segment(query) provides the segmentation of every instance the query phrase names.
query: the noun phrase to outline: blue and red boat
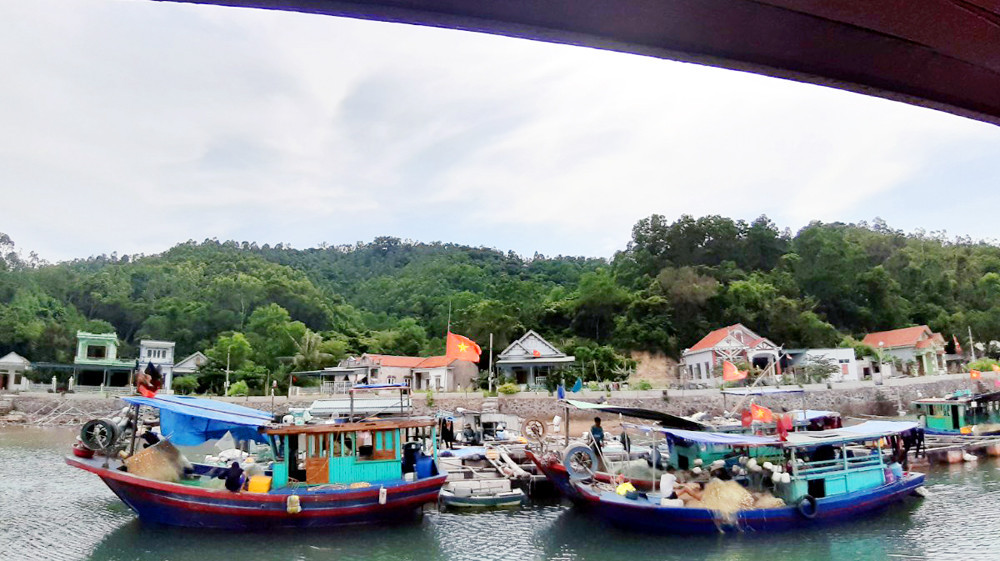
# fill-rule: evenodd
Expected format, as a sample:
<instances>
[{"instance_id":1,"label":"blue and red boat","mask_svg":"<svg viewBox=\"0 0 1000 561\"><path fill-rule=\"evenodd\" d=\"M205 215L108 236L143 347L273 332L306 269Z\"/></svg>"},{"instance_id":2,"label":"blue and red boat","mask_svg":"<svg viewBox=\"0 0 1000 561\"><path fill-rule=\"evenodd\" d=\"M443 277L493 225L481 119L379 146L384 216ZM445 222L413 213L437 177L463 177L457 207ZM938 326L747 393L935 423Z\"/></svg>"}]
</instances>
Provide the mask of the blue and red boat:
<instances>
[{"instance_id":1,"label":"blue and red boat","mask_svg":"<svg viewBox=\"0 0 1000 561\"><path fill-rule=\"evenodd\" d=\"M738 474L734 479L746 488L773 494L773 506L762 508L745 507L725 513L676 499L667 491L645 493L633 490L626 492L598 480L570 456L588 451L584 446L568 451L561 458L555 454L528 456L567 498L608 522L627 529L661 533L681 534L741 531L772 531L821 526L838 520L851 519L903 500L911 494L920 494L924 474L903 471L893 459L894 451L891 443L901 435L917 428L915 423L871 421L856 426L824 431L789 433L786 439L748 435L741 436L624 424L648 433L663 433L672 446L681 442L732 446L733 455L717 464L717 469ZM774 464L764 463L769 468L748 474L742 466L755 449L765 451ZM757 468L756 460L749 464Z\"/></svg>"},{"instance_id":2,"label":"blue and red boat","mask_svg":"<svg viewBox=\"0 0 1000 561\"><path fill-rule=\"evenodd\" d=\"M91 422L84 426L83 441L103 455L75 454L66 458L67 464L95 474L144 521L177 526L247 530L324 527L413 517L426 504L435 502L448 474L438 470L434 419L426 418L401 418L300 425L271 423L271 415L256 410L213 400L175 396L137 397L122 398L134 406L135 413L122 422ZM160 410L160 431L166 442L186 446L232 434L234 439L268 444L272 461L258 467L242 466L251 477L234 491L221 487L220 477L239 474L222 467L203 464L189 464L170 478L170 454L149 451L177 449L161 443L138 451L136 434L142 431L137 407L152 407ZM96 427L112 438L93 438ZM423 441L432 448L424 452Z\"/></svg>"}]
</instances>

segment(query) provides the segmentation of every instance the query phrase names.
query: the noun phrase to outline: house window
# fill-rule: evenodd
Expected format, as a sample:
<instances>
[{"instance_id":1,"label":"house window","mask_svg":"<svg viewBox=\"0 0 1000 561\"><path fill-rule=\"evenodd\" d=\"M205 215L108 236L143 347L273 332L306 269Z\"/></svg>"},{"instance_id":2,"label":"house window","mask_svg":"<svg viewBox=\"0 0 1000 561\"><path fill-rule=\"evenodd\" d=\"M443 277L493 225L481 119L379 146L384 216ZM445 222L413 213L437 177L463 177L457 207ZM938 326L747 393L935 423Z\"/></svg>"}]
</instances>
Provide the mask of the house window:
<instances>
[{"instance_id":1,"label":"house window","mask_svg":"<svg viewBox=\"0 0 1000 561\"><path fill-rule=\"evenodd\" d=\"M393 376L388 376L386 379L386 383L391 385L395 383L395 377Z\"/></svg>"},{"instance_id":2,"label":"house window","mask_svg":"<svg viewBox=\"0 0 1000 561\"><path fill-rule=\"evenodd\" d=\"M107 354L107 350L105 346L91 345L87 347L87 358L92 359L102 359L106 358Z\"/></svg>"}]
</instances>

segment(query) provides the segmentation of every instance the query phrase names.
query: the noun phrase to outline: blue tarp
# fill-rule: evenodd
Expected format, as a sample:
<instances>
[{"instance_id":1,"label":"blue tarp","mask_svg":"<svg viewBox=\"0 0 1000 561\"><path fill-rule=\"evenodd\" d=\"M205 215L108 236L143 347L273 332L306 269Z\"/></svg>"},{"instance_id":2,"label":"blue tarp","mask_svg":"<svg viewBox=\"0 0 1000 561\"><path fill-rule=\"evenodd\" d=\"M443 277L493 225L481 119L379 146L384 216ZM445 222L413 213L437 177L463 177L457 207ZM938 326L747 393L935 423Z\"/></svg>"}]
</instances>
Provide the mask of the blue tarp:
<instances>
[{"instance_id":1,"label":"blue tarp","mask_svg":"<svg viewBox=\"0 0 1000 561\"><path fill-rule=\"evenodd\" d=\"M734 446L780 445L780 440L775 437L767 437L741 434L694 431L687 430L626 423L622 423L623 427L637 429L646 432L656 432L693 442Z\"/></svg>"},{"instance_id":2,"label":"blue tarp","mask_svg":"<svg viewBox=\"0 0 1000 561\"><path fill-rule=\"evenodd\" d=\"M271 414L254 409L230 403L201 398L171 395L164 395L151 398L136 396L122 397L123 400L134 405L150 406L160 410L160 433L173 443L182 446L193 446L201 444L206 441L223 437L226 432L231 432L235 440L253 440L259 442L266 442L265 437L258 432L258 428L267 424L273 419Z\"/></svg>"},{"instance_id":3,"label":"blue tarp","mask_svg":"<svg viewBox=\"0 0 1000 561\"><path fill-rule=\"evenodd\" d=\"M789 433L786 447L809 447L821 445L876 440L886 436L897 434L911 430L918 426L916 422L900 421L868 421L857 425L822 431L804 431Z\"/></svg>"}]
</instances>

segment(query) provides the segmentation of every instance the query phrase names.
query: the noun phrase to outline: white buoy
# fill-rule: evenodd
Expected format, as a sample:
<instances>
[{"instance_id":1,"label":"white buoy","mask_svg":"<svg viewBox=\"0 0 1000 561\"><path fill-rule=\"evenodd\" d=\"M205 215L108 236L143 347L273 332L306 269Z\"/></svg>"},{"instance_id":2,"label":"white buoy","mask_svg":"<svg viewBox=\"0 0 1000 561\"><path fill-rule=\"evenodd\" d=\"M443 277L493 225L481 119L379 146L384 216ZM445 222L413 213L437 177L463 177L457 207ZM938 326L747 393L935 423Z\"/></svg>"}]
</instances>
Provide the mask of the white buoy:
<instances>
[{"instance_id":1,"label":"white buoy","mask_svg":"<svg viewBox=\"0 0 1000 561\"><path fill-rule=\"evenodd\" d=\"M697 466L701 466L703 465L703 461L701 458L697 458L696 460L695 458L694 465Z\"/></svg>"},{"instance_id":2,"label":"white buoy","mask_svg":"<svg viewBox=\"0 0 1000 561\"><path fill-rule=\"evenodd\" d=\"M788 484L791 482L791 478L790 474L786 473L782 473L781 475L781 479L782 483Z\"/></svg>"},{"instance_id":3,"label":"white buoy","mask_svg":"<svg viewBox=\"0 0 1000 561\"><path fill-rule=\"evenodd\" d=\"M978 456L975 455L967 452L966 451L963 455L963 460L967 462L973 462L978 461Z\"/></svg>"},{"instance_id":4,"label":"white buoy","mask_svg":"<svg viewBox=\"0 0 1000 561\"><path fill-rule=\"evenodd\" d=\"M690 471L695 475L699 475L703 472L702 471L701 467L697 467L697 466Z\"/></svg>"},{"instance_id":5,"label":"white buoy","mask_svg":"<svg viewBox=\"0 0 1000 561\"><path fill-rule=\"evenodd\" d=\"M747 461L746 466L747 468L752 469L759 467L755 458L752 458Z\"/></svg>"},{"instance_id":6,"label":"white buoy","mask_svg":"<svg viewBox=\"0 0 1000 561\"><path fill-rule=\"evenodd\" d=\"M768 461L769 462L765 462L762 467L767 470L773 470L773 466L774 467L772 463Z\"/></svg>"}]
</instances>

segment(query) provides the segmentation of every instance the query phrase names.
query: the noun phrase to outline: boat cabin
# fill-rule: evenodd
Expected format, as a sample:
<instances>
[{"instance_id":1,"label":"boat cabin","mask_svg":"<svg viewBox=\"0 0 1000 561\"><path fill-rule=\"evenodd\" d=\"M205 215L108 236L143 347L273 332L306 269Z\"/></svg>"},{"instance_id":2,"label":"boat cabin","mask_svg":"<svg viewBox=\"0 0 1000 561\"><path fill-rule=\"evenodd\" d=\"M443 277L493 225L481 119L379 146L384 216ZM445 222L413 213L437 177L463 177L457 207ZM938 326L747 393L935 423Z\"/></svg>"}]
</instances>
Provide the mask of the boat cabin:
<instances>
[{"instance_id":1,"label":"boat cabin","mask_svg":"<svg viewBox=\"0 0 1000 561\"><path fill-rule=\"evenodd\" d=\"M432 419L382 420L309 425L289 425L264 428L263 432L269 439L275 459L272 470L272 488L277 489L295 484L318 485L399 480L408 478L421 479L437 474L436 422ZM431 443L432 455L428 456L421 453L423 440Z\"/></svg>"},{"instance_id":2,"label":"boat cabin","mask_svg":"<svg viewBox=\"0 0 1000 561\"><path fill-rule=\"evenodd\" d=\"M927 398L914 401L910 404L916 411L921 424L929 434L988 434L1000 431L1000 392L993 392L975 395L969 390L960 390L942 398Z\"/></svg>"}]
</instances>

